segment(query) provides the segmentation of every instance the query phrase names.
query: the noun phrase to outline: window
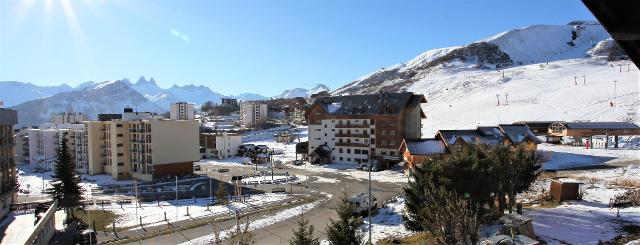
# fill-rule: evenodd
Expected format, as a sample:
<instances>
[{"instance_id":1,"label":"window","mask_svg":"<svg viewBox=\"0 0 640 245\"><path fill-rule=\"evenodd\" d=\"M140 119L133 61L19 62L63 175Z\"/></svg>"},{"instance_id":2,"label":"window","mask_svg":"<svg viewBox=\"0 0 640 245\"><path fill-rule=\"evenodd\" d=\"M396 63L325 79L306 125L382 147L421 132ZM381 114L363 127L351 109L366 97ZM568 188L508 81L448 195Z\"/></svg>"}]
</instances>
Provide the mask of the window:
<instances>
[{"instance_id":1,"label":"window","mask_svg":"<svg viewBox=\"0 0 640 245\"><path fill-rule=\"evenodd\" d=\"M347 161L351 161L351 158L347 158Z\"/></svg>"},{"instance_id":2,"label":"window","mask_svg":"<svg viewBox=\"0 0 640 245\"><path fill-rule=\"evenodd\" d=\"M343 157L340 157L339 160L342 161L343 161Z\"/></svg>"},{"instance_id":3,"label":"window","mask_svg":"<svg viewBox=\"0 0 640 245\"><path fill-rule=\"evenodd\" d=\"M386 155L386 151L381 151L381 155L384 155L382 156Z\"/></svg>"},{"instance_id":4,"label":"window","mask_svg":"<svg viewBox=\"0 0 640 245\"><path fill-rule=\"evenodd\" d=\"M118 142L117 147L122 147L123 145L123 143L119 143Z\"/></svg>"},{"instance_id":5,"label":"window","mask_svg":"<svg viewBox=\"0 0 640 245\"><path fill-rule=\"evenodd\" d=\"M391 130L390 133L390 135L396 135L396 131L395 130Z\"/></svg>"},{"instance_id":6,"label":"window","mask_svg":"<svg viewBox=\"0 0 640 245\"><path fill-rule=\"evenodd\" d=\"M375 124L375 120L374 119L370 119L370 124L374 125Z\"/></svg>"},{"instance_id":7,"label":"window","mask_svg":"<svg viewBox=\"0 0 640 245\"><path fill-rule=\"evenodd\" d=\"M347 150L348 155L349 154L351 153L351 149L349 147Z\"/></svg>"},{"instance_id":8,"label":"window","mask_svg":"<svg viewBox=\"0 0 640 245\"><path fill-rule=\"evenodd\" d=\"M117 127L123 127L123 124L116 124Z\"/></svg>"},{"instance_id":9,"label":"window","mask_svg":"<svg viewBox=\"0 0 640 245\"><path fill-rule=\"evenodd\" d=\"M324 134L326 138L327 134L327 133Z\"/></svg>"},{"instance_id":10,"label":"window","mask_svg":"<svg viewBox=\"0 0 640 245\"><path fill-rule=\"evenodd\" d=\"M324 128L327 128L327 126L328 125L324 124Z\"/></svg>"},{"instance_id":11,"label":"window","mask_svg":"<svg viewBox=\"0 0 640 245\"><path fill-rule=\"evenodd\" d=\"M361 154L361 150L359 149L354 149L354 153L357 154Z\"/></svg>"},{"instance_id":12,"label":"window","mask_svg":"<svg viewBox=\"0 0 640 245\"><path fill-rule=\"evenodd\" d=\"M117 137L123 137L123 134L117 134Z\"/></svg>"},{"instance_id":13,"label":"window","mask_svg":"<svg viewBox=\"0 0 640 245\"><path fill-rule=\"evenodd\" d=\"M119 156L119 157L124 155L122 154L124 153L118 153L117 156Z\"/></svg>"},{"instance_id":14,"label":"window","mask_svg":"<svg viewBox=\"0 0 640 245\"><path fill-rule=\"evenodd\" d=\"M339 148L339 153L343 153L343 148Z\"/></svg>"},{"instance_id":15,"label":"window","mask_svg":"<svg viewBox=\"0 0 640 245\"><path fill-rule=\"evenodd\" d=\"M390 153L390 156L394 156L395 154L395 152L394 151L390 151L389 155Z\"/></svg>"},{"instance_id":16,"label":"window","mask_svg":"<svg viewBox=\"0 0 640 245\"><path fill-rule=\"evenodd\" d=\"M124 166L124 162L118 162L118 166Z\"/></svg>"},{"instance_id":17,"label":"window","mask_svg":"<svg viewBox=\"0 0 640 245\"><path fill-rule=\"evenodd\" d=\"M375 129L370 129L370 132L371 134L375 134Z\"/></svg>"},{"instance_id":18,"label":"window","mask_svg":"<svg viewBox=\"0 0 640 245\"><path fill-rule=\"evenodd\" d=\"M375 138L372 138L371 140L371 144L375 144Z\"/></svg>"},{"instance_id":19,"label":"window","mask_svg":"<svg viewBox=\"0 0 640 245\"><path fill-rule=\"evenodd\" d=\"M368 154L368 150L362 150L362 154Z\"/></svg>"}]
</instances>

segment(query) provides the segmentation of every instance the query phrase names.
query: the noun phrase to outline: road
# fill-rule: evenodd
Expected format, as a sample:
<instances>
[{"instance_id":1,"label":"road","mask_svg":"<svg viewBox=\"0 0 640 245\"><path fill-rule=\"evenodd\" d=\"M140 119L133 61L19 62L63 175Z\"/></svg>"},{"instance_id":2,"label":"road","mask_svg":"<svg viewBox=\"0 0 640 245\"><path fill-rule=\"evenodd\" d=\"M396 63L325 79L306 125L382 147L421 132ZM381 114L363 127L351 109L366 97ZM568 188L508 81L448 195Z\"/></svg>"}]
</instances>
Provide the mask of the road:
<instances>
[{"instance_id":1,"label":"road","mask_svg":"<svg viewBox=\"0 0 640 245\"><path fill-rule=\"evenodd\" d=\"M336 218L336 214L334 208L343 196L343 191L349 195L367 191L367 180L359 180L346 175L329 172L315 172L299 169L277 170L278 172L287 171L294 174L308 176L308 179L300 185L284 185L288 191L292 189L294 193L313 193L315 194L326 193L333 195L328 201L304 213L305 218L310 220L310 224L315 227L314 234L321 239L326 239L325 229L329 223L331 218ZM292 237L292 230L297 228L297 221L300 216L296 216L287 220L252 231L255 237L255 244L289 244L288 239ZM178 244L203 236L210 235L214 226L210 225L205 225L198 227L189 229L176 233L162 235L149 239L129 244ZM402 183L372 182L372 189L373 195L377 197L379 205L390 200L402 192ZM239 166L237 167L224 167L231 169L231 175L253 172L253 168L249 166ZM227 230L233 227L236 222L232 220L214 224L219 227ZM340 182L334 183L322 183L316 182L316 176L338 180ZM269 213L260 213L249 216L250 220L254 220L262 218L269 215ZM268 191L277 185L265 185L258 188ZM219 178L219 175L214 173L212 177ZM223 176L223 178L231 178L228 176ZM270 213L274 213L278 211L272 211Z\"/></svg>"}]
</instances>

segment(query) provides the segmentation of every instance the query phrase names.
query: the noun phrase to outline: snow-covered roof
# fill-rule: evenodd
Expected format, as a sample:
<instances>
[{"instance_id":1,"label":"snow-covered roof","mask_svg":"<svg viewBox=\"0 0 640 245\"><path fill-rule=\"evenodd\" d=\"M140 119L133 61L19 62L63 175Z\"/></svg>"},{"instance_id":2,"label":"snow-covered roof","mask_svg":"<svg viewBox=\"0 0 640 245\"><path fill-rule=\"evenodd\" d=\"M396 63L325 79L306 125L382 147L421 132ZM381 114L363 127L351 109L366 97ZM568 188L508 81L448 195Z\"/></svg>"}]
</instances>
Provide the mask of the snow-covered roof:
<instances>
[{"instance_id":1,"label":"snow-covered roof","mask_svg":"<svg viewBox=\"0 0 640 245\"><path fill-rule=\"evenodd\" d=\"M430 138L428 139L411 139L405 140L408 149L411 154L416 155L425 155L438 154L442 154L446 152L446 148L443 142L440 139Z\"/></svg>"},{"instance_id":2,"label":"snow-covered roof","mask_svg":"<svg viewBox=\"0 0 640 245\"><path fill-rule=\"evenodd\" d=\"M522 143L526 138L537 144L542 143L528 127L528 126L522 124L514 125L508 125L500 124L499 127L507 138L509 138L512 142L517 143Z\"/></svg>"}]
</instances>

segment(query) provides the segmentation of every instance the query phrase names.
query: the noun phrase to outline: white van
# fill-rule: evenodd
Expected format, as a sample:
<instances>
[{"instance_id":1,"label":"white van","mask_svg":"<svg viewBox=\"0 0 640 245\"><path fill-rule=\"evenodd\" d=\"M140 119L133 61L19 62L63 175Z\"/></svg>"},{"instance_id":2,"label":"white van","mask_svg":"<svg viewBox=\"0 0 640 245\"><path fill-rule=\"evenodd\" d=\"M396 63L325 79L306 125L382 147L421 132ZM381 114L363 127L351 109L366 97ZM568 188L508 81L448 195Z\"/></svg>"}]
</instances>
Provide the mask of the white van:
<instances>
[{"instance_id":1,"label":"white van","mask_svg":"<svg viewBox=\"0 0 640 245\"><path fill-rule=\"evenodd\" d=\"M351 204L353 204L354 208L352 212L352 213L360 215L368 215L368 210L369 198L367 194L368 193L362 192L352 196L348 199ZM375 196L371 195L371 206L372 214L375 209L377 209L377 200Z\"/></svg>"}]
</instances>

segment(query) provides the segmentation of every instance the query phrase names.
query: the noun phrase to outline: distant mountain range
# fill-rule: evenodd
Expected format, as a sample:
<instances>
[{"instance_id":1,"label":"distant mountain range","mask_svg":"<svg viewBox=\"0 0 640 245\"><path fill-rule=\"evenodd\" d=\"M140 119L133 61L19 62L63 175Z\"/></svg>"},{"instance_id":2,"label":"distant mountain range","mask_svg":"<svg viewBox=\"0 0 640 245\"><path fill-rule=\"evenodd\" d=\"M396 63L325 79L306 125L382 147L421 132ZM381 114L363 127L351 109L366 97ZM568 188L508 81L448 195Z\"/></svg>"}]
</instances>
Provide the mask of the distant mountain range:
<instances>
[{"instance_id":1,"label":"distant mountain range","mask_svg":"<svg viewBox=\"0 0 640 245\"><path fill-rule=\"evenodd\" d=\"M294 98L298 97L309 98L311 95L325 91L330 92L330 88L323 84L319 84L314 87L310 89L298 88L283 91L280 95L275 96L272 98Z\"/></svg>"},{"instance_id":2,"label":"distant mountain range","mask_svg":"<svg viewBox=\"0 0 640 245\"><path fill-rule=\"evenodd\" d=\"M161 113L169 110L170 103L180 101L190 102L200 105L208 101L221 104L221 98L236 98L240 100L267 100L269 97L253 93L246 93L228 96L212 91L209 87L202 85L188 85L182 86L174 85L167 89L159 87L153 78L140 77L135 83L126 78L119 80L99 83L91 81L83 83L75 87L64 84L57 86L41 86L29 83L14 81L0 81L0 100L4 101L4 106L19 109L20 125L36 125L50 120L50 115L54 113L69 111L85 113L91 118L95 117L98 113L110 113L121 112L124 106L128 106L140 111L148 111ZM300 89L287 90L275 97L280 98L307 97L314 93L330 90L324 85L319 85L310 89Z\"/></svg>"}]
</instances>

